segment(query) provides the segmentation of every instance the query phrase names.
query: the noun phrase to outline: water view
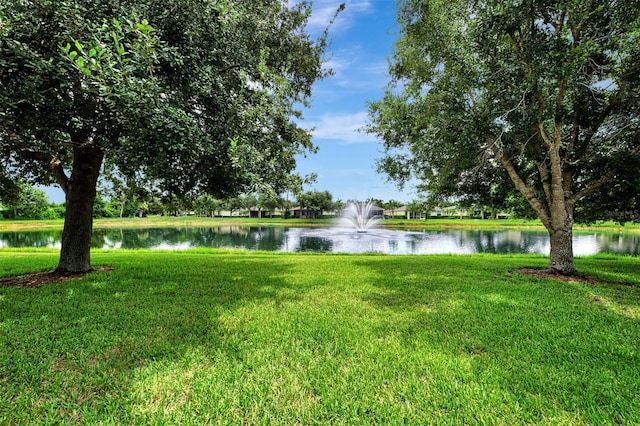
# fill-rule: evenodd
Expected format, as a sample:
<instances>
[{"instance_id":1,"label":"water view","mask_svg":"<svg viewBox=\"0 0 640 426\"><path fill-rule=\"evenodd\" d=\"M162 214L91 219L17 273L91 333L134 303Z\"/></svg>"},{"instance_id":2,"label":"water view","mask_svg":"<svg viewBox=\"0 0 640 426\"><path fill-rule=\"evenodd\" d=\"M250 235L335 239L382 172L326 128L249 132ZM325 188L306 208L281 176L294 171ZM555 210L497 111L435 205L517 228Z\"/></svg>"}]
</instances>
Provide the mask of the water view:
<instances>
[{"instance_id":1,"label":"water view","mask_svg":"<svg viewBox=\"0 0 640 426\"><path fill-rule=\"evenodd\" d=\"M362 232L356 232L352 229L340 227L325 228L309 227L247 226L226 225L206 228L111 229L94 229L92 247L110 249L145 249L178 250L201 247L294 252L372 253L395 254L451 254L496 253L502 254L533 253L548 254L550 245L547 233L543 231L500 230L398 230L375 228ZM574 253L578 256L606 253L639 256L640 252L640 235L630 234L592 232L574 234ZM60 247L61 231L35 231L31 232L0 232L0 248L27 247Z\"/></svg>"}]
</instances>

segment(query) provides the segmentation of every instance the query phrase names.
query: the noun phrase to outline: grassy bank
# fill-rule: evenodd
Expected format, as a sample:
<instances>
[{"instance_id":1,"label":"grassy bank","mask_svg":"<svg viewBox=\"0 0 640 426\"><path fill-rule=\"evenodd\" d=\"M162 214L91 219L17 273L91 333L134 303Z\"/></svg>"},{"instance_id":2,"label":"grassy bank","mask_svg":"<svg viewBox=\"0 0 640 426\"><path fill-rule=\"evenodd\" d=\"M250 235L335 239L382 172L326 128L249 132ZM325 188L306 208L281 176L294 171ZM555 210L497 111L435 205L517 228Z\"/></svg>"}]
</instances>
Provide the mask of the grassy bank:
<instances>
[{"instance_id":1,"label":"grassy bank","mask_svg":"<svg viewBox=\"0 0 640 426\"><path fill-rule=\"evenodd\" d=\"M546 266L546 258L534 256L433 256L313 255L210 251L163 252L94 250L93 264L114 266L114 270L42 288L0 288L0 424L388 424L636 424L640 416L640 267L638 258L608 256L576 259L579 270L628 285L565 283L528 277L512 270L522 266ZM55 267L58 255L55 250L0 250L1 275L10 275Z\"/></svg>"},{"instance_id":2,"label":"grassy bank","mask_svg":"<svg viewBox=\"0 0 640 426\"><path fill-rule=\"evenodd\" d=\"M211 218L191 216L174 217L166 216L151 216L143 218L126 218L96 219L93 226L97 229L123 228L194 227L204 227L228 225L265 226L330 226L335 223L336 219L299 219L265 218L260 219L244 218L231 218L223 217ZM388 219L379 222L380 226L394 228L445 229L449 228L466 229L521 229L544 230L543 226L539 220L516 219L496 220L462 219L449 218L441 219L436 218L424 220ZM64 223L62 219L55 220L0 220L0 230L11 231L46 229L62 229ZM587 225L576 224L573 228L577 231L603 231L640 233L640 224L628 223L623 226L613 222L604 222Z\"/></svg>"},{"instance_id":3,"label":"grassy bank","mask_svg":"<svg viewBox=\"0 0 640 426\"><path fill-rule=\"evenodd\" d=\"M335 219L297 219L267 218L258 219L254 218L226 217L217 217L213 218L192 216L175 217L171 216L150 216L142 218L135 217L98 219L94 219L94 228L99 229L155 228L172 227L204 227L234 225L242 225L251 226L255 225L294 226L329 226L334 223ZM54 220L0 220L0 230L14 231L45 229L63 229L64 219Z\"/></svg>"}]
</instances>

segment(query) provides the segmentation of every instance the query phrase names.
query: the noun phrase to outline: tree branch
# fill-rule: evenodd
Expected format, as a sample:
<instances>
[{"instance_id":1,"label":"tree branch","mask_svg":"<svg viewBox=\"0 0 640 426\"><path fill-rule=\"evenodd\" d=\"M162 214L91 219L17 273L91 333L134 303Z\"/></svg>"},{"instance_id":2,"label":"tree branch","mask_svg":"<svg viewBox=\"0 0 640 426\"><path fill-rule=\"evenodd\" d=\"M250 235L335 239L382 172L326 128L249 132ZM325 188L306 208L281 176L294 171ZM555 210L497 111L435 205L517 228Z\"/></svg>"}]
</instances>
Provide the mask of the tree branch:
<instances>
[{"instance_id":1,"label":"tree branch","mask_svg":"<svg viewBox=\"0 0 640 426\"><path fill-rule=\"evenodd\" d=\"M567 85L568 83L567 78L563 78L560 82L560 87L559 85L558 93L556 99L556 112L561 108L565 98L567 90Z\"/></svg>"},{"instance_id":2,"label":"tree branch","mask_svg":"<svg viewBox=\"0 0 640 426\"><path fill-rule=\"evenodd\" d=\"M561 114L562 106L564 102L567 90L567 79L565 78L560 81L560 83L556 100L555 112L554 125L554 129L553 142L555 147L560 147L562 140L562 122L558 118L560 112Z\"/></svg>"},{"instance_id":3,"label":"tree branch","mask_svg":"<svg viewBox=\"0 0 640 426\"><path fill-rule=\"evenodd\" d=\"M597 119L592 121L592 124L583 141L580 145L581 145L581 151L584 152L586 151L593 137L609 115L611 114L615 107L621 103L627 84L625 81L622 81L619 86L618 90L612 97L609 103Z\"/></svg>"},{"instance_id":4,"label":"tree branch","mask_svg":"<svg viewBox=\"0 0 640 426\"><path fill-rule=\"evenodd\" d=\"M497 141L492 138L488 137L488 145L495 156L501 163L509 175L517 190L521 192L527 201L534 210L547 229L549 229L550 223L550 215L546 206L536 196L534 188L528 186L520 176L511 160L505 156L498 146Z\"/></svg>"},{"instance_id":5,"label":"tree branch","mask_svg":"<svg viewBox=\"0 0 640 426\"><path fill-rule=\"evenodd\" d=\"M45 163L54 178L66 194L67 192L69 179L65 172L59 159L48 153L36 151L32 151L24 149L20 151L21 155L29 159Z\"/></svg>"},{"instance_id":6,"label":"tree branch","mask_svg":"<svg viewBox=\"0 0 640 426\"><path fill-rule=\"evenodd\" d=\"M536 123L536 131L543 141L548 148L552 148L553 144L551 140L544 129L543 122L540 122Z\"/></svg>"},{"instance_id":7,"label":"tree branch","mask_svg":"<svg viewBox=\"0 0 640 426\"><path fill-rule=\"evenodd\" d=\"M579 139L579 128L578 119L576 114L574 114L574 119L571 130L571 135L570 140L565 153L564 158L565 164L570 161L570 156L573 152L575 146Z\"/></svg>"},{"instance_id":8,"label":"tree branch","mask_svg":"<svg viewBox=\"0 0 640 426\"><path fill-rule=\"evenodd\" d=\"M531 75L532 71L532 67L530 62L526 58L523 52L519 42L516 37L513 31L510 31L508 34L511 40L516 55L518 59L522 62L526 69L528 74Z\"/></svg>"},{"instance_id":9,"label":"tree branch","mask_svg":"<svg viewBox=\"0 0 640 426\"><path fill-rule=\"evenodd\" d=\"M593 192L600 188L612 179L620 171L620 167L616 167L605 174L591 184L575 194L571 197L570 202L575 205L580 199ZM627 154L628 156L632 156L640 154L640 145L638 145Z\"/></svg>"},{"instance_id":10,"label":"tree branch","mask_svg":"<svg viewBox=\"0 0 640 426\"><path fill-rule=\"evenodd\" d=\"M508 34L514 48L514 52L516 56L524 66L526 71L526 75L529 77L533 76L534 70L531 60L526 57L518 40L515 34L512 30ZM538 102L538 112L541 113L544 111L545 101L540 90L536 90L534 94Z\"/></svg>"},{"instance_id":11,"label":"tree branch","mask_svg":"<svg viewBox=\"0 0 640 426\"><path fill-rule=\"evenodd\" d=\"M540 161L536 161L535 163L537 167L538 171L540 175L543 188L547 200L552 200L551 194L551 190L549 172L544 163Z\"/></svg>"}]
</instances>

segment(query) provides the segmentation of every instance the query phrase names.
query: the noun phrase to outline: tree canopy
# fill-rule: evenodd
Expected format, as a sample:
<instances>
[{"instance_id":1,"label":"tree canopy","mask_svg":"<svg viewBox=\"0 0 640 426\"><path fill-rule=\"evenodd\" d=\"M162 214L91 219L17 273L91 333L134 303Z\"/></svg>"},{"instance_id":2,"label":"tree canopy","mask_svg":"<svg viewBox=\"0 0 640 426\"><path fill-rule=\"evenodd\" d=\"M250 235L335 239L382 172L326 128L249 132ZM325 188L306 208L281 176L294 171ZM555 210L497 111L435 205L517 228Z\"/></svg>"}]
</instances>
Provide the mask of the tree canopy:
<instances>
[{"instance_id":1,"label":"tree canopy","mask_svg":"<svg viewBox=\"0 0 640 426\"><path fill-rule=\"evenodd\" d=\"M330 211L335 209L337 205L333 200L333 195L328 191L317 191L308 191L298 195L297 200L298 204L303 208L319 213L321 215L325 211Z\"/></svg>"},{"instance_id":2,"label":"tree canopy","mask_svg":"<svg viewBox=\"0 0 640 426\"><path fill-rule=\"evenodd\" d=\"M0 205L0 207L4 207L4 212L0 209L0 213L4 218L21 219L53 219L58 217L56 212L50 202L44 190L22 183L17 184L18 191L12 201Z\"/></svg>"},{"instance_id":3,"label":"tree canopy","mask_svg":"<svg viewBox=\"0 0 640 426\"><path fill-rule=\"evenodd\" d=\"M296 123L310 96L313 83L328 74L322 66L327 33L314 40L305 30L311 7L306 1L290 5L279 0L248 2L238 0L110 1L4 0L0 6L0 189L9 194L16 176L32 183L58 183L66 193L67 212L59 270L80 271L90 269L88 244L91 232L90 211L100 174L105 171L149 184L167 193L207 192L220 197L267 186L280 193L300 153L313 152L310 134ZM65 251L74 245L74 254Z\"/></svg>"},{"instance_id":4,"label":"tree canopy","mask_svg":"<svg viewBox=\"0 0 640 426\"><path fill-rule=\"evenodd\" d=\"M401 183L413 176L420 180L433 197L452 196L474 199L508 199L515 188L542 221L551 236L550 268L561 273L574 273L571 237L575 211L581 200L610 192L608 200L623 199L615 189L628 190L629 175L640 154L639 122L640 92L640 1L528 0L411 0L398 3L401 32L390 67L392 80L383 100L370 104L371 125L368 129L384 140L385 155L379 162L380 169Z\"/></svg>"}]
</instances>

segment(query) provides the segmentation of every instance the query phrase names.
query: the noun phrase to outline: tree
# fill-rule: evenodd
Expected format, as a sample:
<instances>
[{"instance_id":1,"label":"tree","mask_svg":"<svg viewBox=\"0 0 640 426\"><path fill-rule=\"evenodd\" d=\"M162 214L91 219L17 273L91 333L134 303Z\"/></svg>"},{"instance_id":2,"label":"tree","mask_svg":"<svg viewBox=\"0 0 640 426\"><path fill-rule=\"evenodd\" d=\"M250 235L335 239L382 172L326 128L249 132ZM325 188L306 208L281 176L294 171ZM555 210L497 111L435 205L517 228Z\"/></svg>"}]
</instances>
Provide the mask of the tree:
<instances>
[{"instance_id":1,"label":"tree","mask_svg":"<svg viewBox=\"0 0 640 426\"><path fill-rule=\"evenodd\" d=\"M328 210L331 210L335 212L341 212L345 207L345 202L343 202L340 198L332 203L332 207Z\"/></svg>"},{"instance_id":2,"label":"tree","mask_svg":"<svg viewBox=\"0 0 640 426\"><path fill-rule=\"evenodd\" d=\"M104 200L100 194L97 194L94 202L93 209L93 218L104 218L115 217L116 213L112 210L111 205Z\"/></svg>"},{"instance_id":3,"label":"tree","mask_svg":"<svg viewBox=\"0 0 640 426\"><path fill-rule=\"evenodd\" d=\"M218 211L222 208L223 202L220 200L216 199L210 195L205 193L200 195L195 199L193 204L195 210L197 214L202 215L209 217L213 217L217 211Z\"/></svg>"},{"instance_id":4,"label":"tree","mask_svg":"<svg viewBox=\"0 0 640 426\"><path fill-rule=\"evenodd\" d=\"M258 208L262 211L263 210L270 213L269 214L271 218L275 209L285 206L285 200L274 193L270 192L261 192L258 197L257 204Z\"/></svg>"},{"instance_id":5,"label":"tree","mask_svg":"<svg viewBox=\"0 0 640 426\"><path fill-rule=\"evenodd\" d=\"M334 209L333 195L328 191L308 191L298 196L297 200L301 207L311 210L319 216L325 211Z\"/></svg>"},{"instance_id":6,"label":"tree","mask_svg":"<svg viewBox=\"0 0 640 426\"><path fill-rule=\"evenodd\" d=\"M238 210L242 209L244 202L243 198L239 196L237 196L231 198L227 200L227 205L230 212L230 216L233 216L233 213Z\"/></svg>"},{"instance_id":7,"label":"tree","mask_svg":"<svg viewBox=\"0 0 640 426\"><path fill-rule=\"evenodd\" d=\"M242 198L242 207L248 211L250 217L250 210L258 207L258 201L257 197L253 194L245 194Z\"/></svg>"},{"instance_id":8,"label":"tree","mask_svg":"<svg viewBox=\"0 0 640 426\"><path fill-rule=\"evenodd\" d=\"M261 186L271 186L277 191L295 165L295 156L313 149L310 134L293 120L302 118L298 106L307 104L313 83L329 73L321 67L328 33L314 40L304 31L311 5L304 1L291 6L278 0L247 2L239 0L188 0L172 2L153 0L113 0L106 2L82 0L72 2L4 0L0 5L0 154L3 166L0 170L0 185L7 188L15 175L31 182L58 183L66 193L66 213L58 271L83 272L90 270L90 244L92 228L92 208L96 195L96 184L103 170L117 170L122 176L139 178L163 190L166 195L207 192L221 198Z\"/></svg>"},{"instance_id":9,"label":"tree","mask_svg":"<svg viewBox=\"0 0 640 426\"><path fill-rule=\"evenodd\" d=\"M303 191L304 185L310 185L316 182L317 178L317 174L313 173L301 177L299 174L292 174L288 176L284 184L284 191L285 195L284 199L285 217L286 218L290 217L290 209L293 207L292 202L290 199L290 195L293 195L295 197L299 196Z\"/></svg>"},{"instance_id":10,"label":"tree","mask_svg":"<svg viewBox=\"0 0 640 426\"><path fill-rule=\"evenodd\" d=\"M12 218L29 219L45 219L56 218L56 215L46 194L42 189L36 188L28 184L23 183L18 185L18 192L13 201L6 204L7 216Z\"/></svg>"},{"instance_id":11,"label":"tree","mask_svg":"<svg viewBox=\"0 0 640 426\"><path fill-rule=\"evenodd\" d=\"M380 206L391 211L391 218L395 218L395 211L403 205L404 204L396 200L390 200L387 202Z\"/></svg>"},{"instance_id":12,"label":"tree","mask_svg":"<svg viewBox=\"0 0 640 426\"><path fill-rule=\"evenodd\" d=\"M384 209L386 204L382 199L375 198L373 197L369 197L366 201L366 203L370 203L376 206ZM357 200L352 200L350 201L357 203L361 203Z\"/></svg>"},{"instance_id":13,"label":"tree","mask_svg":"<svg viewBox=\"0 0 640 426\"><path fill-rule=\"evenodd\" d=\"M628 164L620 173L624 175L623 178L617 180L606 186L600 191L588 195L576 209L576 217L579 221L588 223L597 220L610 220L623 224L626 222L640 222L640 172L640 158L636 157L635 164Z\"/></svg>"},{"instance_id":14,"label":"tree","mask_svg":"<svg viewBox=\"0 0 640 426\"><path fill-rule=\"evenodd\" d=\"M175 194L171 194L163 199L162 203L164 207L163 215L169 215L178 217L183 215L188 209L190 204L188 200L184 197L179 196Z\"/></svg>"},{"instance_id":15,"label":"tree","mask_svg":"<svg viewBox=\"0 0 640 426\"><path fill-rule=\"evenodd\" d=\"M424 214L425 218L428 214L430 207L427 202L420 200L413 200L406 205L407 213L407 218L421 218Z\"/></svg>"},{"instance_id":16,"label":"tree","mask_svg":"<svg viewBox=\"0 0 640 426\"><path fill-rule=\"evenodd\" d=\"M383 99L370 104L371 126L367 129L384 140L385 155L379 162L379 169L402 184L413 174L434 196L459 195L463 190L475 193L487 187L504 189L508 183L520 193L549 232L551 244L549 269L562 274L574 274L572 234L576 208L585 197L595 197L624 181L631 164L637 163L640 150L639 126L640 90L640 1L614 2L571 0L446 0L399 2L401 33L390 68L392 82Z\"/></svg>"}]
</instances>

